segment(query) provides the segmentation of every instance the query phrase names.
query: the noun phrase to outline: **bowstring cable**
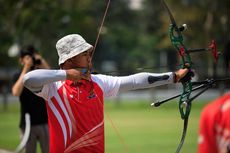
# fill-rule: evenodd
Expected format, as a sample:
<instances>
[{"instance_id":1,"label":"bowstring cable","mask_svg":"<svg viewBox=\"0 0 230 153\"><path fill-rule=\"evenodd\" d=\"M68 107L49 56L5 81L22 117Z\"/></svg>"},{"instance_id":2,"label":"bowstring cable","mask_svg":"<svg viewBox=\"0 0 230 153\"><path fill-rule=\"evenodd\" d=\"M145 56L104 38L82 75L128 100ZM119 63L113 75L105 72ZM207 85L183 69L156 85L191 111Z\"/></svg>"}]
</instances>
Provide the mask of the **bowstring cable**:
<instances>
[{"instance_id":1,"label":"bowstring cable","mask_svg":"<svg viewBox=\"0 0 230 153\"><path fill-rule=\"evenodd\" d=\"M91 62L93 57L93 56L95 52L95 50L97 46L100 36L104 23L109 7L110 3L110 0L108 0L106 6L106 7L102 20L99 30L97 35L96 40L94 44L94 45L91 55Z\"/></svg>"},{"instance_id":2,"label":"bowstring cable","mask_svg":"<svg viewBox=\"0 0 230 153\"><path fill-rule=\"evenodd\" d=\"M127 153L131 153L123 138L120 134L120 132L116 125L114 123L108 112L104 111L107 118L109 121L112 127L115 131L115 132L117 135L119 139L119 140L123 147L126 152ZM102 101L101 100L98 96L96 92L94 90L94 93L99 101L101 105L101 106L103 109L104 110L104 106Z\"/></svg>"},{"instance_id":3,"label":"bowstring cable","mask_svg":"<svg viewBox=\"0 0 230 153\"><path fill-rule=\"evenodd\" d=\"M108 112L104 111L104 107L103 103L102 102L94 90L94 93L99 101L100 101L100 103L107 118L111 124L112 128L116 131L115 132L117 135L119 139L119 140L123 146L124 150L125 148L126 153L131 153L126 144L125 143L124 139L123 138L120 134L119 130L118 129L115 125L110 116ZM93 50L92 51L90 60L92 61L95 51L96 48L99 40L100 36L104 23L109 7L110 3L110 0L108 0L106 6L106 7L102 20L99 30L97 35L96 40L94 44Z\"/></svg>"}]
</instances>

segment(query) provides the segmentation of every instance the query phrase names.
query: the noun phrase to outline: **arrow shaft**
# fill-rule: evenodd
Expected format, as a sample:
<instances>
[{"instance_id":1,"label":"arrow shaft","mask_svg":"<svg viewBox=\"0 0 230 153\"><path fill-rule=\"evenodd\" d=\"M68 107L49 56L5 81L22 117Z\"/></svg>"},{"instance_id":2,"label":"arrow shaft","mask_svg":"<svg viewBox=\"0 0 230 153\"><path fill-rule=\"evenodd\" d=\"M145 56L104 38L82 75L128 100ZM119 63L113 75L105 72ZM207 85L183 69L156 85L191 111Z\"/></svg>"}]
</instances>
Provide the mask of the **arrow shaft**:
<instances>
[{"instance_id":1,"label":"arrow shaft","mask_svg":"<svg viewBox=\"0 0 230 153\"><path fill-rule=\"evenodd\" d=\"M188 49L187 52L191 53L200 52L207 51L211 51L211 49L209 48L199 48L197 49Z\"/></svg>"}]
</instances>

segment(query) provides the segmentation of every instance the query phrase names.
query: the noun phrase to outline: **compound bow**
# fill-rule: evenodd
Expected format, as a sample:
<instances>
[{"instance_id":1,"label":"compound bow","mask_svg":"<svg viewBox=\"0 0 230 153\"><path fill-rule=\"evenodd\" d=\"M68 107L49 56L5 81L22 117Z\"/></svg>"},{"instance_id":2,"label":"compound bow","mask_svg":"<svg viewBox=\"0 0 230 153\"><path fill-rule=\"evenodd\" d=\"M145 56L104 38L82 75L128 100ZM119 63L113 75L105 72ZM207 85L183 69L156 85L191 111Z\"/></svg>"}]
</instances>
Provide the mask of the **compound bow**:
<instances>
[{"instance_id":1,"label":"compound bow","mask_svg":"<svg viewBox=\"0 0 230 153\"><path fill-rule=\"evenodd\" d=\"M181 81L183 88L182 94L177 95L172 97L156 103L152 103L153 106L157 107L161 105L163 103L170 100L175 98L180 97L179 102L179 109L181 117L184 122L183 130L180 142L177 148L176 153L179 153L183 145L186 135L188 123L189 115L191 110L192 102L195 98L202 94L205 91L210 88L215 81L211 80L207 80L206 82L202 82L203 84L200 83L201 85L193 89L192 86L196 84L191 82L191 79L186 79L188 80ZM176 49L180 55L182 64L182 68L187 68L191 69L192 67L192 61L190 55L190 53L196 52L207 51L212 51L213 56L216 62L218 58L218 54L216 46L216 42L213 40L209 46L208 48L194 49L187 49L183 42L183 37L182 32L185 28L187 26L178 27L174 18L169 8L165 2L166 1L162 0L162 3L168 14L170 18L171 23L169 27L169 36L172 44ZM197 90L202 88L204 88L204 89L191 98L190 96L192 92L192 91ZM198 84L197 82L196 85Z\"/></svg>"}]
</instances>

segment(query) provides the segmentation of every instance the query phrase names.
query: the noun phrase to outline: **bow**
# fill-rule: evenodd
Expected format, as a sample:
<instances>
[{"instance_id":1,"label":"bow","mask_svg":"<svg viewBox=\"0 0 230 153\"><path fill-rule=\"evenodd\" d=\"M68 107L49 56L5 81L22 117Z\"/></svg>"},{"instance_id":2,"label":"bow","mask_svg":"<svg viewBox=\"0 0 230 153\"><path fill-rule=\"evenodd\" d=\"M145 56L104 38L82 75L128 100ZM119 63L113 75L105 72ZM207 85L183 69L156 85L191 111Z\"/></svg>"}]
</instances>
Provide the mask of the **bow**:
<instances>
[{"instance_id":1,"label":"bow","mask_svg":"<svg viewBox=\"0 0 230 153\"><path fill-rule=\"evenodd\" d=\"M171 22L170 26L169 27L169 36L173 46L176 48L179 53L179 54L181 58L183 68L184 67L187 65L190 69L192 65L191 57L187 49L183 43L183 36L178 26L177 25L175 20L173 16L166 3L162 0L162 3L166 10L170 18ZM187 80L187 81L182 82L183 87L183 91L181 95L180 96L179 105L179 109L181 116L181 117L184 121L183 131L182 134L180 142L177 148L176 153L179 153L183 145L187 131L188 121L189 116L191 108L191 101L189 100L191 92L192 92L192 87L191 80Z\"/></svg>"},{"instance_id":2,"label":"bow","mask_svg":"<svg viewBox=\"0 0 230 153\"><path fill-rule=\"evenodd\" d=\"M205 91L210 88L215 81L211 80L208 80L199 86L195 88L193 88L194 83L191 82L191 79L186 79L181 81L183 88L183 90L181 94L172 97L156 103L154 103L150 104L156 107L160 106L161 104L165 102L175 98L180 97L179 102L179 109L182 120L184 120L183 130L180 142L176 150L176 153L179 153L183 145L186 135L188 123L189 116L191 109L192 105L192 101L200 95ZM174 18L169 8L165 2L166 1L162 0L162 3L169 16L171 23L169 27L169 36L172 44L177 51L181 58L181 62L182 68L185 68L192 69L192 63L193 65L190 55L190 53L205 51L211 51L215 61L217 61L219 53L217 51L216 43L213 39L212 41L208 48L193 49L189 49L184 45L183 41L184 41L183 37L182 32L186 27L185 23L182 27L178 27ZM204 89L191 98L190 96L192 92L192 91L197 90L202 88L204 88Z\"/></svg>"}]
</instances>

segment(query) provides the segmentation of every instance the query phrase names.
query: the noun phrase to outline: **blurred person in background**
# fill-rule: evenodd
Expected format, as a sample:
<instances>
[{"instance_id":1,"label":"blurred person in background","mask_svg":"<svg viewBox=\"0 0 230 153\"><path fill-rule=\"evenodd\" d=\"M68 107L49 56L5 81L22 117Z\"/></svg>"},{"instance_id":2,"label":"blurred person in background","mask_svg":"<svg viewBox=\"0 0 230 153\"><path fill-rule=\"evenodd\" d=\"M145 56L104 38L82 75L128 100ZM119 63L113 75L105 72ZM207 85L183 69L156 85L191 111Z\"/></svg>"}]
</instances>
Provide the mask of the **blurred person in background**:
<instances>
[{"instance_id":1,"label":"blurred person in background","mask_svg":"<svg viewBox=\"0 0 230 153\"><path fill-rule=\"evenodd\" d=\"M228 93L216 99L210 103L206 106L204 108L201 114L199 128L198 149L198 153L230 153L230 93Z\"/></svg>"},{"instance_id":2,"label":"blurred person in background","mask_svg":"<svg viewBox=\"0 0 230 153\"><path fill-rule=\"evenodd\" d=\"M154 87L162 85L176 83L180 81L190 80L192 75L190 69L181 69L175 72L159 73L150 73L146 72L134 74L129 76L111 76L99 74L91 74L90 72L92 68L92 56L93 46L85 41L83 37L77 34L71 34L64 37L57 42L56 46L59 57L59 62L60 70L35 70L28 73L24 76L24 85L29 89L46 100L49 119L50 141L50 153L104 153L104 97L108 97L115 96L120 93L126 91Z\"/></svg>"},{"instance_id":3,"label":"blurred person in background","mask_svg":"<svg viewBox=\"0 0 230 153\"><path fill-rule=\"evenodd\" d=\"M19 97L20 105L20 122L19 126L21 131L21 137L23 137L25 130L25 114L27 113L30 115L31 129L30 133L29 138L25 147L25 153L36 153L37 143L38 141L39 143L41 148L41 152L44 153L48 153L49 151L49 141L48 124L48 120L45 101L40 97L36 95L26 88L24 87L23 83L23 79L24 75L30 71L37 69L46 69L50 68L48 64L45 60L32 45L26 47L21 49L20 54L19 60L22 66L22 69L16 74L15 75L13 80L14 84L12 88L12 94Z\"/></svg>"}]
</instances>

